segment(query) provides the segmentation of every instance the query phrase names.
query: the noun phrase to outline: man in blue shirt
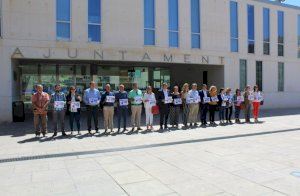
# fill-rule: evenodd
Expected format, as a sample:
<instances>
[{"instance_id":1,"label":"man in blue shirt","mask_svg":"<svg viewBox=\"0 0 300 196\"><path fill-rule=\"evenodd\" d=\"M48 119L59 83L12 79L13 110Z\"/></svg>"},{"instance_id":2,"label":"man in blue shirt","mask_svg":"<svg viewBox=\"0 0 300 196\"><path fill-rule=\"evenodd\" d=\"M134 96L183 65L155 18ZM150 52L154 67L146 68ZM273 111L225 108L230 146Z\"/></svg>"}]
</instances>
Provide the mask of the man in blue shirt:
<instances>
[{"instance_id":1,"label":"man in blue shirt","mask_svg":"<svg viewBox=\"0 0 300 196\"><path fill-rule=\"evenodd\" d=\"M62 92L61 91L61 87L58 83L56 86L55 84L55 94L54 92L51 96L51 104L53 104L53 119L54 133L52 137L58 136L57 135L58 125L58 121L60 121L60 125L62 134L63 136L67 136L66 135L64 128L65 109L66 98L64 93Z\"/></svg>"},{"instance_id":2,"label":"man in blue shirt","mask_svg":"<svg viewBox=\"0 0 300 196\"><path fill-rule=\"evenodd\" d=\"M111 88L110 84L106 84L105 88L105 92L102 94L101 99L101 104L103 107L104 125L105 133L107 133L107 131L109 128L112 134L113 131L113 124L114 110L115 96L113 92L111 92Z\"/></svg>"},{"instance_id":3,"label":"man in blue shirt","mask_svg":"<svg viewBox=\"0 0 300 196\"><path fill-rule=\"evenodd\" d=\"M126 130L127 121L128 107L128 95L126 91L124 90L124 86L122 83L119 87L119 92L115 94L117 106L118 125L118 133L120 133L121 123L122 118L123 120L123 134Z\"/></svg>"},{"instance_id":4,"label":"man in blue shirt","mask_svg":"<svg viewBox=\"0 0 300 196\"><path fill-rule=\"evenodd\" d=\"M96 83L93 81L91 81L90 84L90 88L89 88L84 91L84 95L83 100L85 104L87 107L88 118L87 121L88 131L91 135L91 121L93 117L96 133L98 133L99 132L98 125L99 107L99 105L101 98L100 93L98 89L96 89Z\"/></svg>"}]
</instances>

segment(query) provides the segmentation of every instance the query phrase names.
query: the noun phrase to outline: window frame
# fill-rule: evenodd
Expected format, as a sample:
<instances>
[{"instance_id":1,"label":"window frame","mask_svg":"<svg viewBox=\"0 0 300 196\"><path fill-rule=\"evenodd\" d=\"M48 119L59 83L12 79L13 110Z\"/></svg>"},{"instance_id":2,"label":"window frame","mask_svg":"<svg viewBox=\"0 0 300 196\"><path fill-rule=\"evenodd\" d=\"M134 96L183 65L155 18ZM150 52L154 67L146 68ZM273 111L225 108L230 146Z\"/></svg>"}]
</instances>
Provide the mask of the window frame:
<instances>
[{"instance_id":1,"label":"window frame","mask_svg":"<svg viewBox=\"0 0 300 196\"><path fill-rule=\"evenodd\" d=\"M202 11L201 13L201 0L197 0L199 5L197 11L198 11L197 15L199 15L199 27L198 32L193 32L193 18L192 5L192 1L194 0L190 0L190 12L191 28L191 49L195 49L197 50L201 49L202 44L201 27L201 17L202 19L201 15ZM198 42L199 47L193 47L193 37L195 34L198 38L199 36L199 44Z\"/></svg>"},{"instance_id":2,"label":"window frame","mask_svg":"<svg viewBox=\"0 0 300 196\"><path fill-rule=\"evenodd\" d=\"M255 54L255 6L250 4L247 4L247 40L248 54ZM251 34L252 34L251 32L250 34L249 28L250 30L249 26L251 25L252 27L252 24L250 24L251 21L250 20L249 9L252 8L253 8L253 18L251 17L253 19L253 40L250 35ZM253 51L254 52L250 51L250 45L253 44Z\"/></svg>"},{"instance_id":3,"label":"window frame","mask_svg":"<svg viewBox=\"0 0 300 196\"><path fill-rule=\"evenodd\" d=\"M285 88L284 89L285 81L285 76L284 78L285 70L285 64L282 62L278 62L278 92L284 92ZM282 73L280 72L282 69Z\"/></svg>"},{"instance_id":4,"label":"window frame","mask_svg":"<svg viewBox=\"0 0 300 196\"><path fill-rule=\"evenodd\" d=\"M248 65L247 65L248 63L246 59L240 59L239 62L239 74L240 90L243 91L243 90L247 85L248 76L247 78L248 71ZM242 76L242 66L244 66L244 71L245 71ZM244 75L244 84L242 84L242 78Z\"/></svg>"},{"instance_id":5,"label":"window frame","mask_svg":"<svg viewBox=\"0 0 300 196\"><path fill-rule=\"evenodd\" d=\"M87 7L87 31L88 29L87 37L87 41L90 43L94 43L101 44L103 39L102 40L103 36L103 30L102 26L103 28L102 21L102 11L103 7L102 4L102 0L98 0L100 1L100 23L95 23L89 22L89 0L87 2L88 6ZM100 41L91 41L89 38L89 29L90 25L95 26L99 26L100 28Z\"/></svg>"},{"instance_id":6,"label":"window frame","mask_svg":"<svg viewBox=\"0 0 300 196\"><path fill-rule=\"evenodd\" d=\"M69 0L70 4L70 8L69 6L70 12L70 17L69 21L67 21L57 20L57 1L58 1L60 0L56 0L55 3L55 22L56 26L55 24L56 30L55 28L56 36L56 41L64 41L68 42L72 41L72 0ZM57 34L57 31L58 23L65 24L69 24L70 33L69 38L59 38Z\"/></svg>"},{"instance_id":7,"label":"window frame","mask_svg":"<svg viewBox=\"0 0 300 196\"><path fill-rule=\"evenodd\" d=\"M284 52L285 52L284 48L285 42L285 33L284 29L285 21L284 23L285 17L284 11L278 10L277 13L277 47L278 45L277 50L277 56L280 57L284 57ZM280 16L281 12L282 14L282 24L281 26L280 23L281 21ZM280 37L280 35L281 37L280 32L282 30L282 42ZM283 28L281 29L280 30L280 26ZM282 48L282 53L279 52L281 52L280 48L281 50Z\"/></svg>"},{"instance_id":8,"label":"window frame","mask_svg":"<svg viewBox=\"0 0 300 196\"><path fill-rule=\"evenodd\" d=\"M179 0L176 0L177 4L177 11L176 9L177 15L177 30L170 29L170 2L172 0L168 0L168 31L169 43L169 47L172 48L178 48L180 47L179 26L180 22L179 21ZM176 33L177 35L177 46L171 46L171 38L170 34L173 34L171 33Z\"/></svg>"},{"instance_id":9,"label":"window frame","mask_svg":"<svg viewBox=\"0 0 300 196\"><path fill-rule=\"evenodd\" d=\"M271 32L270 34L271 27L270 12L270 8L268 8L264 7L263 10L263 54L266 55L270 55L271 47L270 49L270 44ZM266 34L265 29L266 25L265 22L266 18L265 17L265 11L269 12L268 13L267 17L268 15L267 21L268 19L267 23L268 25L267 29L268 28L268 37L269 38L265 38L265 32ZM266 45L268 49L267 53L266 51ZM267 41L265 40L267 39Z\"/></svg>"},{"instance_id":10,"label":"window frame","mask_svg":"<svg viewBox=\"0 0 300 196\"><path fill-rule=\"evenodd\" d=\"M152 0L153 2L153 27L146 27L145 20L146 22L145 6L146 6L144 2L148 0L143 0L143 45L147 47L151 47L156 46L157 42L156 37L156 0ZM153 32L154 37L153 44L146 44L146 31L150 31Z\"/></svg>"},{"instance_id":11,"label":"window frame","mask_svg":"<svg viewBox=\"0 0 300 196\"><path fill-rule=\"evenodd\" d=\"M230 10L230 51L233 52L239 52L239 26L238 21L239 23L239 16L238 18L239 13L238 8L238 3L237 1L233 1L231 0L229 4ZM233 21L231 20L232 12L233 11L232 8L232 4L235 4L236 8L236 16L237 16L235 21ZM236 24L236 28L237 32L235 33L232 32L232 22L235 22ZM236 47L236 51L234 50L233 49L232 41L236 41L237 45ZM237 36L238 37L234 37L233 34L236 34Z\"/></svg>"}]
</instances>

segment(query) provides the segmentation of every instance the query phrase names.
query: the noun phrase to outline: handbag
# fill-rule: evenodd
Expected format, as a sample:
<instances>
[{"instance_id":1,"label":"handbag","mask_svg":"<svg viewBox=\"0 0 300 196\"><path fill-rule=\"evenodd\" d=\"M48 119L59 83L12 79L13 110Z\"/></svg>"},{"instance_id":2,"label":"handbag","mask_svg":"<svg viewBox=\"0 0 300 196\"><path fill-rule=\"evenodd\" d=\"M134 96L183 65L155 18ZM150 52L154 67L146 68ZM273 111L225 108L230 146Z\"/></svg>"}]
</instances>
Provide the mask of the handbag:
<instances>
[{"instance_id":1,"label":"handbag","mask_svg":"<svg viewBox=\"0 0 300 196\"><path fill-rule=\"evenodd\" d=\"M264 101L262 101L261 100L260 105L264 105Z\"/></svg>"},{"instance_id":2,"label":"handbag","mask_svg":"<svg viewBox=\"0 0 300 196\"><path fill-rule=\"evenodd\" d=\"M159 106L157 105L153 106L152 105L151 111L153 115L155 115L159 114Z\"/></svg>"}]
</instances>

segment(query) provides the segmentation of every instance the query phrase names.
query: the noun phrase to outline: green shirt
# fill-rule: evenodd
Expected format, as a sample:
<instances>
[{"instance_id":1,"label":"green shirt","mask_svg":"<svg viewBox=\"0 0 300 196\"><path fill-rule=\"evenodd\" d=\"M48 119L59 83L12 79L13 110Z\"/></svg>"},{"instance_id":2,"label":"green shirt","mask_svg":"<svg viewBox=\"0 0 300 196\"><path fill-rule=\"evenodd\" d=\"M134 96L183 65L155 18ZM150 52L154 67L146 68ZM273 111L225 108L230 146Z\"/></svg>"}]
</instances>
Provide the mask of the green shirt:
<instances>
[{"instance_id":1,"label":"green shirt","mask_svg":"<svg viewBox=\"0 0 300 196\"><path fill-rule=\"evenodd\" d=\"M131 90L128 95L128 97L130 100L132 105L142 105L138 103L135 103L134 99L136 98L134 97L143 97L142 92L142 91L138 89L139 90Z\"/></svg>"}]
</instances>

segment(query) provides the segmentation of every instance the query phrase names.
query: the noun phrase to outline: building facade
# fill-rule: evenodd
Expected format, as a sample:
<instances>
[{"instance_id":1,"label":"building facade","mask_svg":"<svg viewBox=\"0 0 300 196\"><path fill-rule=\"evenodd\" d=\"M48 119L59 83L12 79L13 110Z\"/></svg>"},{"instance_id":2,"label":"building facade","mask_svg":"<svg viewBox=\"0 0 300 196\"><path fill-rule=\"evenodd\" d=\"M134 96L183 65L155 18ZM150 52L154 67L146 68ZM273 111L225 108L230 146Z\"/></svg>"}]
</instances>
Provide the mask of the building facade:
<instances>
[{"instance_id":1,"label":"building facade","mask_svg":"<svg viewBox=\"0 0 300 196\"><path fill-rule=\"evenodd\" d=\"M244 88L247 84L251 85L258 84L264 92L266 108L294 107L300 105L300 88L297 82L297 78L300 74L300 8L266 0L0 0L0 25L1 29L0 48L1 85L0 98L0 122L12 121L12 102L18 100L24 101L28 112L30 107L30 97L34 90L34 86L39 83L43 84L47 92L51 93L55 84L60 83L66 92L68 86L75 85L80 93L87 88L90 80L96 81L100 89L107 83L111 83L114 89L122 82L128 90L134 82L138 82L140 87L145 88L148 84L160 89L162 82L181 85L186 82L204 83L221 87Z\"/></svg>"}]
</instances>

